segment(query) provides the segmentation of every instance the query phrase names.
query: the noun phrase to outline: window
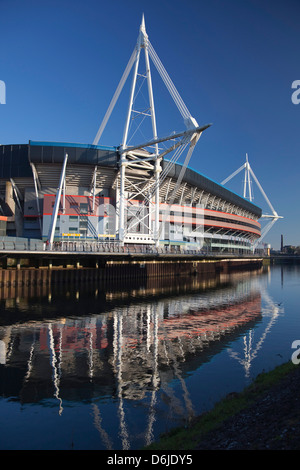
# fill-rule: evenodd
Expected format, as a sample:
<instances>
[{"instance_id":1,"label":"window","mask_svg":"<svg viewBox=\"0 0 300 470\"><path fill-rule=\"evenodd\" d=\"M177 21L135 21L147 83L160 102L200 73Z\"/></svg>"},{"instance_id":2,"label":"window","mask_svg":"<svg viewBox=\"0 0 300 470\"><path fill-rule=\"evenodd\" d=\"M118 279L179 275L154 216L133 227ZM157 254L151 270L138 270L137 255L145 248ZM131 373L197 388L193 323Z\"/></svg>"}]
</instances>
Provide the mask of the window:
<instances>
[{"instance_id":1,"label":"window","mask_svg":"<svg viewBox=\"0 0 300 470\"><path fill-rule=\"evenodd\" d=\"M84 216L81 216L79 222L79 226L80 228L84 228L87 229L88 225L88 217Z\"/></svg>"},{"instance_id":2,"label":"window","mask_svg":"<svg viewBox=\"0 0 300 470\"><path fill-rule=\"evenodd\" d=\"M80 229L80 232L79 232L82 237L85 238L87 237L87 229Z\"/></svg>"},{"instance_id":3,"label":"window","mask_svg":"<svg viewBox=\"0 0 300 470\"><path fill-rule=\"evenodd\" d=\"M88 212L88 203L80 203L80 213L83 214L87 214Z\"/></svg>"},{"instance_id":4,"label":"window","mask_svg":"<svg viewBox=\"0 0 300 470\"><path fill-rule=\"evenodd\" d=\"M1 219L0 224L0 236L5 236L6 234L6 221L2 221Z\"/></svg>"},{"instance_id":5,"label":"window","mask_svg":"<svg viewBox=\"0 0 300 470\"><path fill-rule=\"evenodd\" d=\"M69 216L69 221L72 222L77 222L78 220L78 216Z\"/></svg>"}]
</instances>

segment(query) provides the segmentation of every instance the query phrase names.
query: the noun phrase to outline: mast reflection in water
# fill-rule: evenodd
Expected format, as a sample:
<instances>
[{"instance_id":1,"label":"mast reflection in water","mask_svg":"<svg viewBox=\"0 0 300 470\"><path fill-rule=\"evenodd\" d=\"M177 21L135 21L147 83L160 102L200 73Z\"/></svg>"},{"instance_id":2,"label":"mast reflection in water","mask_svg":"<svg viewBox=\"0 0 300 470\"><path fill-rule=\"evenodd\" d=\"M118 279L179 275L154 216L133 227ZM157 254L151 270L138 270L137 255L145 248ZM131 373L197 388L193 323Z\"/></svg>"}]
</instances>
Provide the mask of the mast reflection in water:
<instances>
[{"instance_id":1,"label":"mast reflection in water","mask_svg":"<svg viewBox=\"0 0 300 470\"><path fill-rule=\"evenodd\" d=\"M205 370L204 383L199 372L210 364L219 353L250 332L262 319L262 288L257 280L261 272L254 271L201 280L197 278L180 279L171 286L159 280L151 280L144 286L103 289L97 286L75 288L66 284L59 287L18 288L1 290L0 343L0 384L2 399L1 410L6 409L8 427L3 435L1 448L28 448L133 449L148 444L161 433L176 425L185 423L210 405L216 388L215 399L223 395L228 384L218 389L216 376L212 384L212 375ZM248 343L243 357L229 348L230 355L243 367L243 376L249 376L252 352L254 358L260 346L252 351ZM233 379L229 371L228 380Z\"/></svg>"}]
</instances>

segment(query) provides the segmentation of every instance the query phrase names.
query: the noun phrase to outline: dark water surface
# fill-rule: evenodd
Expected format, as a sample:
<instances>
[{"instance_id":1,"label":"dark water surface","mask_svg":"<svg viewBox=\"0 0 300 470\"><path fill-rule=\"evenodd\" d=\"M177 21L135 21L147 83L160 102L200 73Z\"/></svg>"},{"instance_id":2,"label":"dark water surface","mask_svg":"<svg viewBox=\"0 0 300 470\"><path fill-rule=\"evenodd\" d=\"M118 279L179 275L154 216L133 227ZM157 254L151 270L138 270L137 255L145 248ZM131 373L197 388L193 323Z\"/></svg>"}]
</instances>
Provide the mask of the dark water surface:
<instances>
[{"instance_id":1,"label":"dark water surface","mask_svg":"<svg viewBox=\"0 0 300 470\"><path fill-rule=\"evenodd\" d=\"M246 272L204 279L194 277L189 279L151 280L145 285L112 286L108 288L92 285L15 288L0 289L0 449L114 449L137 449L156 439L160 433L187 422L192 417L210 408L227 393L240 390L252 381L259 372L269 370L292 357L292 341L300 339L299 305L300 265L267 267L259 271Z\"/></svg>"}]
</instances>

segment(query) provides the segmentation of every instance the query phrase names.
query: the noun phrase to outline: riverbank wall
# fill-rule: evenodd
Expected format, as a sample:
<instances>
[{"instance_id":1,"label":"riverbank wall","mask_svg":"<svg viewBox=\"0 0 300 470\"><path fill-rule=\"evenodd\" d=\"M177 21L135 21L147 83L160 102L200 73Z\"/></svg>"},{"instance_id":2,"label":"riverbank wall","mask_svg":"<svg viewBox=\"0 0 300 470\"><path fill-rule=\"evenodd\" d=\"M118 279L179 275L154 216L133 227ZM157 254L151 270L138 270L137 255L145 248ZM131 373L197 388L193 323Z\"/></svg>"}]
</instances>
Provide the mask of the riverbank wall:
<instances>
[{"instance_id":1,"label":"riverbank wall","mask_svg":"<svg viewBox=\"0 0 300 470\"><path fill-rule=\"evenodd\" d=\"M68 283L109 282L126 280L141 281L151 278L170 278L181 276L208 275L212 276L217 274L245 270L255 270L260 269L263 263L261 258L249 259L172 259L165 258L161 259L149 259L145 258L127 260L109 259L95 259L92 267L83 259L79 260L63 259L49 259L47 265L38 258L30 262L19 259L12 259L7 266L0 268L0 287L24 285L42 285Z\"/></svg>"}]
</instances>

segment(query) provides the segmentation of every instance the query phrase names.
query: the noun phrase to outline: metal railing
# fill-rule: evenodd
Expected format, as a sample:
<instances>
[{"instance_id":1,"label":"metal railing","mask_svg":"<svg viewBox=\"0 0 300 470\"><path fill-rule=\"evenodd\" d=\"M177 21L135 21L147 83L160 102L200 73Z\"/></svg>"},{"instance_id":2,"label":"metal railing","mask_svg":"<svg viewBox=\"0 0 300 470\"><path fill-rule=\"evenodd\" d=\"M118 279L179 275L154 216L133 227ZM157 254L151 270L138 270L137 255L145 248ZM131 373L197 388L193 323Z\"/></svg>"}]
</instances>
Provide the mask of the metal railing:
<instances>
[{"instance_id":1,"label":"metal railing","mask_svg":"<svg viewBox=\"0 0 300 470\"><path fill-rule=\"evenodd\" d=\"M0 252L3 251L43 251L45 247L44 243L42 241L30 240L21 241L17 240L8 241L8 240L2 241L4 240L0 240Z\"/></svg>"},{"instance_id":2,"label":"metal railing","mask_svg":"<svg viewBox=\"0 0 300 470\"><path fill-rule=\"evenodd\" d=\"M21 239L5 240L0 240L0 251L9 252L19 251L26 252L32 252L67 253L73 254L77 253L86 254L100 253L121 254L164 254L213 256L220 255L246 257L253 255L253 252L236 252L231 250L211 251L207 246L200 249L188 249L181 246L168 246L168 245L157 247L153 245L134 244L122 245L116 242L97 242L75 241L66 241L54 242L51 246L40 240L28 239ZM255 255L263 255L256 252Z\"/></svg>"}]
</instances>

